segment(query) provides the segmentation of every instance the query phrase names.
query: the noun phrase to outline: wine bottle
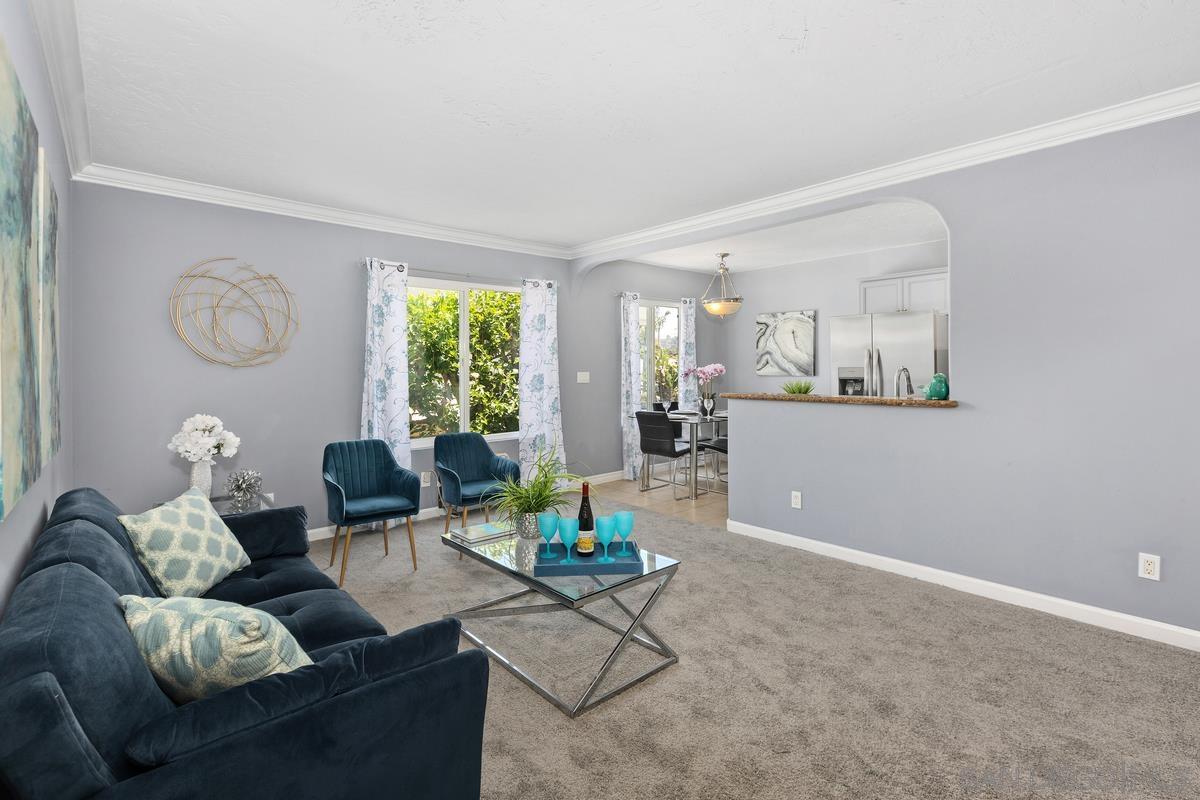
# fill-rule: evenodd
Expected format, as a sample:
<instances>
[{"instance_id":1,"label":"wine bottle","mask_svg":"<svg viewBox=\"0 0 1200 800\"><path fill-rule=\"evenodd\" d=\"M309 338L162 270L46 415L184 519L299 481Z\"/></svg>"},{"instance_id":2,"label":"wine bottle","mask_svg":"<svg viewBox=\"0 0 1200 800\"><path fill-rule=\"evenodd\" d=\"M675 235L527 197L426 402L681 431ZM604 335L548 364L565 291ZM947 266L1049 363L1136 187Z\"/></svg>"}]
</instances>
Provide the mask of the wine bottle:
<instances>
[{"instance_id":1,"label":"wine bottle","mask_svg":"<svg viewBox=\"0 0 1200 800\"><path fill-rule=\"evenodd\" d=\"M594 519L589 497L590 489L588 482L583 482L582 487L582 496L578 515L579 523L579 533L576 545L577 556L585 557L593 556L595 548Z\"/></svg>"}]
</instances>

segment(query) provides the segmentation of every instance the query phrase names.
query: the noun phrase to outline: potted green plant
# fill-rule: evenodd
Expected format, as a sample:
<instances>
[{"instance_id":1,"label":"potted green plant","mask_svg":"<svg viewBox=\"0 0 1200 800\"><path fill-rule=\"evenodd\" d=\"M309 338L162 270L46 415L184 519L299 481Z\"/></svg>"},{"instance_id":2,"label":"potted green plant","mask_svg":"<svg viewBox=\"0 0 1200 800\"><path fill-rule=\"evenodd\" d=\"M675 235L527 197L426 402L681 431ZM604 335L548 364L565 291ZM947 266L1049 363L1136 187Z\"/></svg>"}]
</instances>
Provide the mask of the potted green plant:
<instances>
[{"instance_id":1,"label":"potted green plant","mask_svg":"<svg viewBox=\"0 0 1200 800\"><path fill-rule=\"evenodd\" d=\"M788 394L801 394L806 395L812 393L815 385L812 381L806 380L801 380L797 381L792 381L785 383L782 387L784 392Z\"/></svg>"},{"instance_id":2,"label":"potted green plant","mask_svg":"<svg viewBox=\"0 0 1200 800\"><path fill-rule=\"evenodd\" d=\"M581 477L568 472L553 450L539 449L535 457L530 474L523 483L508 478L496 495L496 507L499 514L509 519L520 537L526 539L536 539L541 536L537 523L537 514L561 507L567 503L567 495L573 490L571 484L582 481Z\"/></svg>"}]
</instances>

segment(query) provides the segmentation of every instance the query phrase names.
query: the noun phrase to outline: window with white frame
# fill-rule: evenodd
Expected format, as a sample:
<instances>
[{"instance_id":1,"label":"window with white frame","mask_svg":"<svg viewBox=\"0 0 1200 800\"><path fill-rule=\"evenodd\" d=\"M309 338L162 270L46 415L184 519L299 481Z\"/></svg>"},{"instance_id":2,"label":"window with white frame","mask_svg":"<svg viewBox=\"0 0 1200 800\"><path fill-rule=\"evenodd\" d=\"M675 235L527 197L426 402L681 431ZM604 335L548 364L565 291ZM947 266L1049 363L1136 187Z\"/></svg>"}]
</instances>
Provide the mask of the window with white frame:
<instances>
[{"instance_id":1,"label":"window with white frame","mask_svg":"<svg viewBox=\"0 0 1200 800\"><path fill-rule=\"evenodd\" d=\"M415 442L448 432L473 431L486 435L515 434L519 427L518 383L520 312L520 290L514 288L412 278L408 290L408 325L410 436Z\"/></svg>"},{"instance_id":2,"label":"window with white frame","mask_svg":"<svg viewBox=\"0 0 1200 800\"><path fill-rule=\"evenodd\" d=\"M668 404L677 399L678 389L680 327L680 302L642 300L639 309L639 334L643 364L642 406L649 409L653 402Z\"/></svg>"}]
</instances>

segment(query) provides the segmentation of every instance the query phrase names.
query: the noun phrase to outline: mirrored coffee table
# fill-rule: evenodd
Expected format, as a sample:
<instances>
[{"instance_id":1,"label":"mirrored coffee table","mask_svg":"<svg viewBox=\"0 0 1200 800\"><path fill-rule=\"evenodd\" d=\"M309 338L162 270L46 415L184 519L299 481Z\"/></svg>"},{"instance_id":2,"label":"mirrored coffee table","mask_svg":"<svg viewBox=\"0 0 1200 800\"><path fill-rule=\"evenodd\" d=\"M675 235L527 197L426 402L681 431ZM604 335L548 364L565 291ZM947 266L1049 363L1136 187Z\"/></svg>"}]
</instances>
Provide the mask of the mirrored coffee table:
<instances>
[{"instance_id":1,"label":"mirrored coffee table","mask_svg":"<svg viewBox=\"0 0 1200 800\"><path fill-rule=\"evenodd\" d=\"M677 654L647 625L646 620L679 567L679 560L640 549L642 568L639 573L561 577L534 577L531 553L538 545L514 536L470 546L444 534L443 544L511 578L524 586L522 590L447 615L463 622L462 635L537 693L573 718L637 684L678 661ZM506 655L468 628L468 620L567 611L622 636L580 698L572 703L554 693ZM597 693L601 683L623 651L631 643L642 647L661 657L652 667L601 693ZM629 620L628 626L622 627L592 613L587 606L600 601L611 601ZM618 595L648 582L656 586L640 610L636 611ZM510 605L513 601L535 594L550 602L534 604Z\"/></svg>"}]
</instances>

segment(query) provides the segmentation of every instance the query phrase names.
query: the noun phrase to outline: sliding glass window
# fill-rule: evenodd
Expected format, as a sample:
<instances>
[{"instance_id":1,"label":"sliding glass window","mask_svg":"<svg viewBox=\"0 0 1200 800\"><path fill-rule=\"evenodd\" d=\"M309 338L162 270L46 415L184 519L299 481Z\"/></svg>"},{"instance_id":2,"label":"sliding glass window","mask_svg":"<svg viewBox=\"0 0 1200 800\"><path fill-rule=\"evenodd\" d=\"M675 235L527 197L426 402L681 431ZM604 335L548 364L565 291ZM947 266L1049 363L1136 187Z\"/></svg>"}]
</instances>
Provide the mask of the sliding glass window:
<instances>
[{"instance_id":1,"label":"sliding glass window","mask_svg":"<svg viewBox=\"0 0 1200 800\"><path fill-rule=\"evenodd\" d=\"M654 401L667 404L677 400L679 363L680 311L678 302L642 301L639 311L639 334L643 364L642 406L648 409Z\"/></svg>"},{"instance_id":2,"label":"sliding glass window","mask_svg":"<svg viewBox=\"0 0 1200 800\"><path fill-rule=\"evenodd\" d=\"M516 433L518 429L518 383L520 291L510 288L461 284L444 281L415 279L410 283L408 301L410 435L415 442L448 432L473 431L486 435Z\"/></svg>"}]
</instances>

